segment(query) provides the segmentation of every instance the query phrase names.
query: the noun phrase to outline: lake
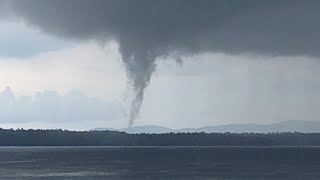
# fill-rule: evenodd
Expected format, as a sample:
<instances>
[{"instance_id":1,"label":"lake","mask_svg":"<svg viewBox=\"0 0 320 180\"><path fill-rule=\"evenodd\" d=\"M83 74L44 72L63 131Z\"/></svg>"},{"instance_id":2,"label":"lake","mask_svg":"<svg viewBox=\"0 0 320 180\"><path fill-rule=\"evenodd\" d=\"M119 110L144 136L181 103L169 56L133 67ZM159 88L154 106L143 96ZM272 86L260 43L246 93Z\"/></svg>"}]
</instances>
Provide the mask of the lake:
<instances>
[{"instance_id":1,"label":"lake","mask_svg":"<svg viewBox=\"0 0 320 180\"><path fill-rule=\"evenodd\" d=\"M0 179L112 179L201 179L320 179L320 147L0 147Z\"/></svg>"}]
</instances>

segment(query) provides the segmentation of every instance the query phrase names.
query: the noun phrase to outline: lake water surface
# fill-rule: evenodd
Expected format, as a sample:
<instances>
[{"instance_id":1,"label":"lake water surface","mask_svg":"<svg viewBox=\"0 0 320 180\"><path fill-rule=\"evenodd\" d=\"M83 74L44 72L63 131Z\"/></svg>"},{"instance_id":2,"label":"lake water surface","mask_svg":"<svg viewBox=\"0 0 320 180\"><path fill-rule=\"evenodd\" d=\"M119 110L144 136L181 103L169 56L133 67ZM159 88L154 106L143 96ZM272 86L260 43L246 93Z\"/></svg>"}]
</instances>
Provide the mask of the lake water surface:
<instances>
[{"instance_id":1,"label":"lake water surface","mask_svg":"<svg viewBox=\"0 0 320 180\"><path fill-rule=\"evenodd\" d=\"M149 179L238 179L320 179L320 147L0 147L0 179Z\"/></svg>"}]
</instances>

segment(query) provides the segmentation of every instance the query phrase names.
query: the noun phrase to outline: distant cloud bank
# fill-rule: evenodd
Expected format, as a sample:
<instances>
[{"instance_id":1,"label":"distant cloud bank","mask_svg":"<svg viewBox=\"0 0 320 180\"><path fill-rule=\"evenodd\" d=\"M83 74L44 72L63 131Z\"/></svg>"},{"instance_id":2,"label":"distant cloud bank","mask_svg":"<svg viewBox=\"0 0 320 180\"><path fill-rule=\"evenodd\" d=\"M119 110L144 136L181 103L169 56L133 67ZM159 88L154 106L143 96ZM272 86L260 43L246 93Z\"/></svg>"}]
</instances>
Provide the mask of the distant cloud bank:
<instances>
[{"instance_id":1,"label":"distant cloud bank","mask_svg":"<svg viewBox=\"0 0 320 180\"><path fill-rule=\"evenodd\" d=\"M119 119L122 115L121 110L121 104L117 102L109 102L96 98L88 97L77 91L73 91L62 95L54 91L48 91L38 92L32 96L26 96L16 97L10 87L6 87L0 94L0 122L3 123L31 122L35 121L58 122L67 122L88 121L111 120Z\"/></svg>"}]
</instances>

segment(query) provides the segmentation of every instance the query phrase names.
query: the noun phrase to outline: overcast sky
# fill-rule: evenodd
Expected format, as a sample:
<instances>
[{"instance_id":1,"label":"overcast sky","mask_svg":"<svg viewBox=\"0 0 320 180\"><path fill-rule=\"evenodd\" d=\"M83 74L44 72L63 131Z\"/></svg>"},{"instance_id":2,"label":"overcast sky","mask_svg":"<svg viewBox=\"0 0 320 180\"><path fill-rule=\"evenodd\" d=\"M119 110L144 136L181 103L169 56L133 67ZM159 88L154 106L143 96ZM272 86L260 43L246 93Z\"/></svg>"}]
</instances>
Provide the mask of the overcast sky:
<instances>
[{"instance_id":1,"label":"overcast sky","mask_svg":"<svg viewBox=\"0 0 320 180\"><path fill-rule=\"evenodd\" d=\"M129 15L119 17L116 12L104 13L103 17L112 16L108 24L96 25L101 16L98 12L104 12L111 9L97 8L97 14L83 12L83 2L75 6L75 14L82 12L79 22L74 22L76 15L70 15L67 4L54 12L47 12L47 6L53 8L62 7L64 1L48 1L43 2L31 0L26 4L22 1L13 1L12 5L0 0L0 67L0 126L7 128L62 128L83 130L99 127L118 128L127 127L129 118L134 116L134 125L159 125L174 128L196 127L236 123L269 123L290 120L320 120L320 70L319 51L320 23L314 20L313 6L318 5L316 1L302 6L296 1L275 6L271 3L249 6L249 1L230 10L224 6L211 6L220 10L222 15L214 15L215 21L227 21L219 29L220 23L205 25L199 22L206 15L211 19L211 14L194 13L195 26L204 26L195 28L183 23L185 30L175 27L165 28L161 26L177 23L173 17L166 25L163 9L167 4L160 4L149 9L147 4L143 8L153 13L154 18L149 29L143 30L151 19L131 20L131 32L125 32L122 27ZM179 9L168 10L174 18L179 15ZM254 17L241 12L245 10L258 14ZM283 29L280 24L283 20L291 29ZM64 20L54 17L55 13L66 16ZM206 2L211 5L210 1L201 1L200 9L205 7ZM289 21L292 15L300 17L297 21ZM134 99L141 100L141 107L134 103ZM36 12L39 8L44 10L40 16ZM82 21L89 21L90 29ZM138 116L132 115L132 111L138 111ZM144 16L137 12L137 19ZM227 15L233 13L231 21ZM76 29L83 26L88 29ZM103 1L95 0L93 4ZM139 106L132 110L131 106ZM136 1L142 3L147 1ZM213 29L217 34L212 33Z\"/></svg>"}]
</instances>

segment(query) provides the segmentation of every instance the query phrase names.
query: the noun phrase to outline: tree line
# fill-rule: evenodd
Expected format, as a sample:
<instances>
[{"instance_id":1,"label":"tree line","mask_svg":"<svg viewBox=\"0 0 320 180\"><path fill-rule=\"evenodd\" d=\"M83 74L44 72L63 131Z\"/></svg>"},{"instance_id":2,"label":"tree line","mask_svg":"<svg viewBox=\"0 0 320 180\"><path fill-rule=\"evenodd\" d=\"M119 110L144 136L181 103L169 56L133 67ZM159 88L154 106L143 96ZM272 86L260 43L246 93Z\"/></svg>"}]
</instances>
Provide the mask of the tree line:
<instances>
[{"instance_id":1,"label":"tree line","mask_svg":"<svg viewBox=\"0 0 320 180\"><path fill-rule=\"evenodd\" d=\"M31 129L26 130L24 129L0 129L0 146L320 146L320 133L300 133L296 132L278 133L270 133L266 134L260 133L177 133L155 134L128 134L124 132L110 131L73 131L57 129L53 130Z\"/></svg>"}]
</instances>

